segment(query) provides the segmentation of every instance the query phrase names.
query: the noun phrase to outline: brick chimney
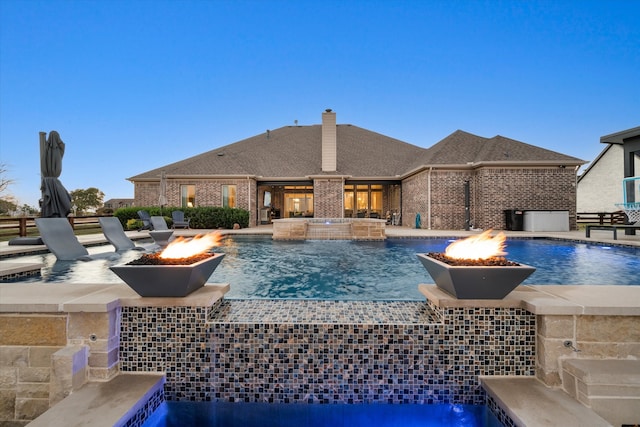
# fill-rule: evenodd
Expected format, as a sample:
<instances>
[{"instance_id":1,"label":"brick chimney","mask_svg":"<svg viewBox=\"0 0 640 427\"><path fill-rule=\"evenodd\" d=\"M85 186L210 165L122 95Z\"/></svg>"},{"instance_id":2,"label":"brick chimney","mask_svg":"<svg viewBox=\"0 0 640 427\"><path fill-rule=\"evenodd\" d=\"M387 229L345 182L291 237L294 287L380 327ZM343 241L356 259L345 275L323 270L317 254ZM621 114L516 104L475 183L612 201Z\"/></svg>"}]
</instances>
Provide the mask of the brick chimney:
<instances>
[{"instance_id":1,"label":"brick chimney","mask_svg":"<svg viewBox=\"0 0 640 427\"><path fill-rule=\"evenodd\" d=\"M337 145L336 122L336 113L329 109L322 113L322 172L335 172L337 169Z\"/></svg>"}]
</instances>

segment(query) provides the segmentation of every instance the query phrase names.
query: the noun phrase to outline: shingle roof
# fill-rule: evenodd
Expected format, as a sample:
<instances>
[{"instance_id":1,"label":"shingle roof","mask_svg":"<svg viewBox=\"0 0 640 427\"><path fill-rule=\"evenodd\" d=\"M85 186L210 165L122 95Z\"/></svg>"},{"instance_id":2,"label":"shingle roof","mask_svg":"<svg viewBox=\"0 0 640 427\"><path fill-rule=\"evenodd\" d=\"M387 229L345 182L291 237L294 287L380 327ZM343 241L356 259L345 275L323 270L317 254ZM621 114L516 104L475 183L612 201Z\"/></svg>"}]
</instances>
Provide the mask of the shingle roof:
<instances>
[{"instance_id":1,"label":"shingle roof","mask_svg":"<svg viewBox=\"0 0 640 427\"><path fill-rule=\"evenodd\" d=\"M420 167L432 165L458 165L473 162L510 161L562 161L568 164L584 164L582 160L500 136L488 139L458 130L428 149L423 148L349 124L337 126L337 171L327 174L349 176L355 178L377 178L386 179L403 176ZM159 178L162 170L169 176L223 176L234 175L255 176L261 179L300 179L312 175L323 175L321 167L321 125L305 126L286 126L233 143L129 178L133 181Z\"/></svg>"},{"instance_id":2,"label":"shingle roof","mask_svg":"<svg viewBox=\"0 0 640 427\"><path fill-rule=\"evenodd\" d=\"M438 165L455 165L485 162L561 162L574 165L583 164L582 160L553 151L545 149L508 138L499 135L491 138L485 138L458 130L436 144L429 149L430 153L429 164Z\"/></svg>"}]
</instances>

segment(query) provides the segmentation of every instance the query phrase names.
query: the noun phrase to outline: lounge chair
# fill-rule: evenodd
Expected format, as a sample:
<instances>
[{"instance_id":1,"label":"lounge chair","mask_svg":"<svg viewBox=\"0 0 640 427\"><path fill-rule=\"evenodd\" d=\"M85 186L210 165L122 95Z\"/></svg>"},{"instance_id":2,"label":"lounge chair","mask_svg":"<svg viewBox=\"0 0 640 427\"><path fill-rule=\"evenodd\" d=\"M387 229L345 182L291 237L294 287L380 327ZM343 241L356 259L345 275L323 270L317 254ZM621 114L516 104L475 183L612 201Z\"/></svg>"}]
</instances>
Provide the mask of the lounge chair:
<instances>
[{"instance_id":1,"label":"lounge chair","mask_svg":"<svg viewBox=\"0 0 640 427\"><path fill-rule=\"evenodd\" d=\"M150 219L151 225L153 229L149 233L150 235L158 246L163 247L167 246L169 242L173 237L173 230L169 229L169 228L163 216L151 216Z\"/></svg>"},{"instance_id":2,"label":"lounge chair","mask_svg":"<svg viewBox=\"0 0 640 427\"><path fill-rule=\"evenodd\" d=\"M151 218L149 213L148 212L143 210L139 210L137 213L139 217L143 224L143 226L137 231L146 230L152 230L153 228L150 220Z\"/></svg>"},{"instance_id":3,"label":"lounge chair","mask_svg":"<svg viewBox=\"0 0 640 427\"><path fill-rule=\"evenodd\" d=\"M184 212L182 211L177 210L172 212L172 217L173 223L172 228L187 228L187 230L190 226L190 218L185 218L184 216Z\"/></svg>"},{"instance_id":4,"label":"lounge chair","mask_svg":"<svg viewBox=\"0 0 640 427\"><path fill-rule=\"evenodd\" d=\"M107 240L114 246L116 251L133 250L145 250L143 247L137 246L135 244L125 233L120 220L116 217L101 217L99 220L100 225Z\"/></svg>"},{"instance_id":5,"label":"lounge chair","mask_svg":"<svg viewBox=\"0 0 640 427\"><path fill-rule=\"evenodd\" d=\"M90 260L94 258L88 254L87 250L77 239L71 226L66 218L36 218L35 222L44 243L51 252L55 255L58 260L68 261L69 260Z\"/></svg>"},{"instance_id":6,"label":"lounge chair","mask_svg":"<svg viewBox=\"0 0 640 427\"><path fill-rule=\"evenodd\" d=\"M150 219L150 223L153 231L154 230L159 230L157 231L165 230L169 230L169 228L163 216L151 216Z\"/></svg>"}]
</instances>

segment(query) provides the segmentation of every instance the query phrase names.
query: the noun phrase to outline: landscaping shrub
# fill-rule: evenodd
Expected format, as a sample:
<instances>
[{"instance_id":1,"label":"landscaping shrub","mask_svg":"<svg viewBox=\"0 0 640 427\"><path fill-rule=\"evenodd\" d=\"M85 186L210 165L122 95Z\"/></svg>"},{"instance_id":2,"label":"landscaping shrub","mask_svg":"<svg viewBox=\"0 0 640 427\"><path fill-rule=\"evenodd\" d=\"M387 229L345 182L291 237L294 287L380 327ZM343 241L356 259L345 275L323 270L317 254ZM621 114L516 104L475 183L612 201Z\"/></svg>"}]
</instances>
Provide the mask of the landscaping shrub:
<instances>
[{"instance_id":1,"label":"landscaping shrub","mask_svg":"<svg viewBox=\"0 0 640 427\"><path fill-rule=\"evenodd\" d=\"M180 210L184 212L186 218L190 218L190 227L196 229L232 229L235 223L239 224L243 229L249 226L249 212L243 209L235 208L211 207L179 208L166 207L162 209L159 207L125 207L115 211L114 216L118 218L125 228L129 230L129 221L132 220L140 221L137 212L140 210L146 210L152 216L164 216L169 228L173 224L170 213L175 210ZM141 224L134 229L141 228Z\"/></svg>"}]
</instances>

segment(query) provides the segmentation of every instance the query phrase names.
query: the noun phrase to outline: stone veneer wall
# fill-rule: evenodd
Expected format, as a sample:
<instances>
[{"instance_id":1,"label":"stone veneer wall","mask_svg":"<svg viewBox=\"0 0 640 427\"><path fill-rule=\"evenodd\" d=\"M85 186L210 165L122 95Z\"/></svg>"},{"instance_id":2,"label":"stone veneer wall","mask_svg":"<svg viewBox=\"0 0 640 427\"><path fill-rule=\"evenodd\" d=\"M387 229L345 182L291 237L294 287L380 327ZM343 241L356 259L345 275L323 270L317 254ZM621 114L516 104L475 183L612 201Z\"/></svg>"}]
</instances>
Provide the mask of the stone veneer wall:
<instances>
[{"instance_id":1,"label":"stone veneer wall","mask_svg":"<svg viewBox=\"0 0 640 427\"><path fill-rule=\"evenodd\" d=\"M618 359L640 359L640 319L636 316L550 315L538 316L537 339L538 351L536 365L536 374L539 379L549 386L561 386L562 361L569 358ZM572 347L564 345L565 341L570 341Z\"/></svg>"},{"instance_id":2,"label":"stone veneer wall","mask_svg":"<svg viewBox=\"0 0 640 427\"><path fill-rule=\"evenodd\" d=\"M417 174L404 180L402 190L402 206L403 224L411 226L415 224L416 212L421 214L422 228L429 228L429 179L431 199L431 229L461 229L465 226L464 181L470 180L470 216L473 227L486 229L490 228L505 229L505 219L504 210L511 209L536 210L568 210L571 229L576 229L576 174L574 168L534 168L504 168L482 167L474 170L445 170L435 169Z\"/></svg>"},{"instance_id":3,"label":"stone veneer wall","mask_svg":"<svg viewBox=\"0 0 640 427\"><path fill-rule=\"evenodd\" d=\"M68 313L0 313L0 425L25 425L88 381L109 379L118 372L119 324L119 309L107 312L95 313L72 312Z\"/></svg>"},{"instance_id":4,"label":"stone veneer wall","mask_svg":"<svg viewBox=\"0 0 640 427\"><path fill-rule=\"evenodd\" d=\"M327 239L331 240L336 239L363 240L382 240L386 239L386 225L385 220L378 219L358 218L312 218L304 219L283 219L273 220L273 240L284 240ZM331 224L324 224L328 220ZM325 230L321 230L324 226Z\"/></svg>"}]
</instances>

